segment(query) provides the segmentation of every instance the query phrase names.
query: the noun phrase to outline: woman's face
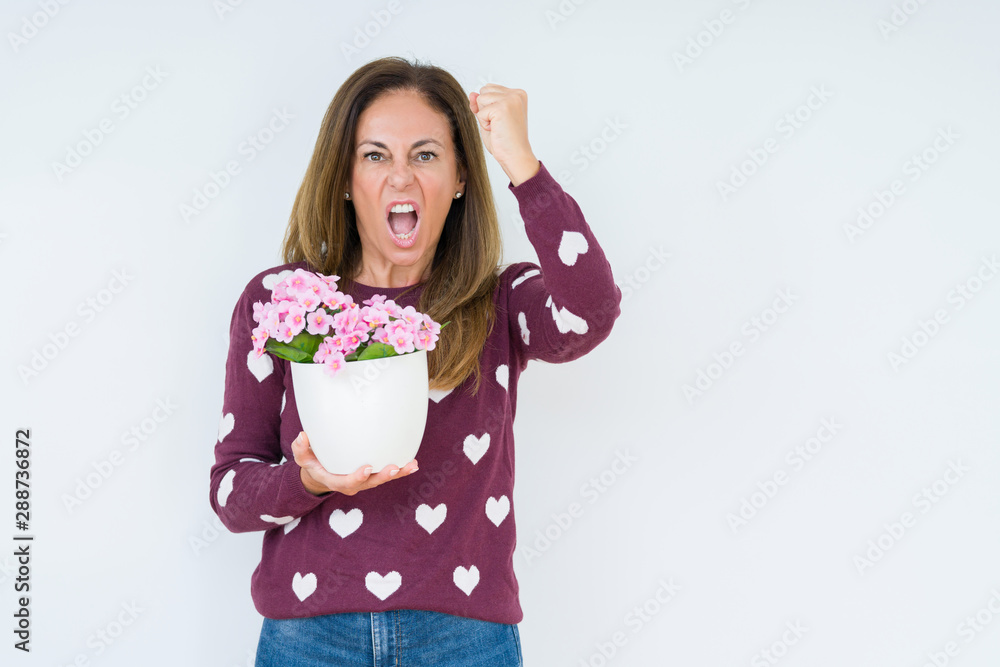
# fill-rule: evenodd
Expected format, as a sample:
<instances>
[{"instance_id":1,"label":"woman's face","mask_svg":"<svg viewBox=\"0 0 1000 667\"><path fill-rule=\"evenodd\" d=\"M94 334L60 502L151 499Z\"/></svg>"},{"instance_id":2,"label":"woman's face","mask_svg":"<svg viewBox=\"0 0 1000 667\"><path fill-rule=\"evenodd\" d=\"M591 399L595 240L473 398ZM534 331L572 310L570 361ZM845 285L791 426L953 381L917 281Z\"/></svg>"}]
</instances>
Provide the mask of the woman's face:
<instances>
[{"instance_id":1,"label":"woman's face","mask_svg":"<svg viewBox=\"0 0 1000 667\"><path fill-rule=\"evenodd\" d=\"M422 280L428 273L445 220L457 192L464 192L464 183L457 172L455 151L447 118L429 106L418 94L410 92L394 92L381 95L359 116L351 174L348 187L356 214L363 255L363 269L380 275L394 266L419 268ZM415 212L390 214L395 203L411 203Z\"/></svg>"}]
</instances>

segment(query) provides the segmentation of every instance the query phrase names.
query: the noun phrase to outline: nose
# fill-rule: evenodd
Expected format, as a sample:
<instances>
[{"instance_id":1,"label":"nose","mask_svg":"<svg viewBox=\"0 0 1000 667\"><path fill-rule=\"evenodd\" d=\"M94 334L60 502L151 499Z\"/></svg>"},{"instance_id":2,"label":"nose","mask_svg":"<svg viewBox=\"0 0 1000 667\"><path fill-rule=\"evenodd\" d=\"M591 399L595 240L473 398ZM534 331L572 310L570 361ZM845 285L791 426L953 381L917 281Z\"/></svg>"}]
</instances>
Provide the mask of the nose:
<instances>
[{"instance_id":1,"label":"nose","mask_svg":"<svg viewBox=\"0 0 1000 667\"><path fill-rule=\"evenodd\" d=\"M413 169L407 160L394 160L392 164L388 179L390 184L398 191L405 190L408 185L413 181Z\"/></svg>"}]
</instances>

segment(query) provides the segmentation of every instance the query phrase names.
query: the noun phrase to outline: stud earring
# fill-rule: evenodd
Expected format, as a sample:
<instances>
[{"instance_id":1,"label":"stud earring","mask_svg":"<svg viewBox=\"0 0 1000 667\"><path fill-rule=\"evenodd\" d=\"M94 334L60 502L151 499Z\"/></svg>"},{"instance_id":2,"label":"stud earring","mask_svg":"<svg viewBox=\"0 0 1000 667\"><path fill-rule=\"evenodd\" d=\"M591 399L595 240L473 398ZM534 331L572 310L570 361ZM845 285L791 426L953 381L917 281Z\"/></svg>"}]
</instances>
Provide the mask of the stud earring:
<instances>
[{"instance_id":1,"label":"stud earring","mask_svg":"<svg viewBox=\"0 0 1000 667\"><path fill-rule=\"evenodd\" d=\"M349 200L350 198L350 194L347 192L345 192L344 195L345 200Z\"/></svg>"},{"instance_id":2,"label":"stud earring","mask_svg":"<svg viewBox=\"0 0 1000 667\"><path fill-rule=\"evenodd\" d=\"M461 192L457 192L455 196L456 200L457 199L461 197L463 193Z\"/></svg>"}]
</instances>

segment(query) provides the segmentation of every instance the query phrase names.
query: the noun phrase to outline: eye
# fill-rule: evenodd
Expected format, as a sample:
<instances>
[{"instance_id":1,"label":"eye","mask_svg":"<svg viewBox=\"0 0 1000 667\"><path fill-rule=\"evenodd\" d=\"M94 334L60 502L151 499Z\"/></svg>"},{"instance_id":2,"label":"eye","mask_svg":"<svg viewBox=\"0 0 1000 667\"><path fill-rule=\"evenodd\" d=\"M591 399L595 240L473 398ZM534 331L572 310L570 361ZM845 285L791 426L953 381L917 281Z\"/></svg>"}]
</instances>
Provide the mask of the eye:
<instances>
[{"instance_id":1,"label":"eye","mask_svg":"<svg viewBox=\"0 0 1000 667\"><path fill-rule=\"evenodd\" d=\"M375 155L381 156L381 153L377 152L368 152L363 155L363 159L367 160L370 156Z\"/></svg>"},{"instance_id":2,"label":"eye","mask_svg":"<svg viewBox=\"0 0 1000 667\"><path fill-rule=\"evenodd\" d=\"M421 155L428 155L433 157L437 157L437 154L431 151L425 151L418 154ZM430 160L419 160L417 161L428 162L432 160Z\"/></svg>"}]
</instances>

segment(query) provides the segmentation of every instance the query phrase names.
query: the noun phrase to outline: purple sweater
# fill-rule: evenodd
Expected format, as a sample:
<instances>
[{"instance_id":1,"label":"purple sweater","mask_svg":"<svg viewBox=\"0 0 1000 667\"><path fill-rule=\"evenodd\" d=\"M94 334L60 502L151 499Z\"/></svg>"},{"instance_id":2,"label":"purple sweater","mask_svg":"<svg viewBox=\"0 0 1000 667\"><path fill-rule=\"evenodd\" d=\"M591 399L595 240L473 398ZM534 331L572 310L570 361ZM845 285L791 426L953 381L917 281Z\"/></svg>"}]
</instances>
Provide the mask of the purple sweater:
<instances>
[{"instance_id":1,"label":"purple sweater","mask_svg":"<svg viewBox=\"0 0 1000 667\"><path fill-rule=\"evenodd\" d=\"M521 262L503 268L493 300L498 320L480 356L482 379L477 397L469 395L474 377L449 392L431 391L426 428L417 454L418 472L350 496L333 492L317 497L304 488L289 445L302 429L296 406L289 363L268 353L255 360L252 352L253 302L268 302L274 279L306 263L284 264L261 272L249 281L232 314L221 422L210 479L210 503L224 525L233 532L264 531L261 560L250 581L255 608L265 617L283 619L334 613L421 609L495 622L518 624L523 618L513 566L516 539L513 491L515 462L513 431L518 377L530 358L557 363L579 358L607 338L620 311L621 292L614 281L611 268L577 204L542 165L536 175L515 187L509 182L540 264ZM351 294L357 304L377 293L393 299L406 288L377 288L357 284ZM419 286L396 302L417 306Z\"/></svg>"}]
</instances>

